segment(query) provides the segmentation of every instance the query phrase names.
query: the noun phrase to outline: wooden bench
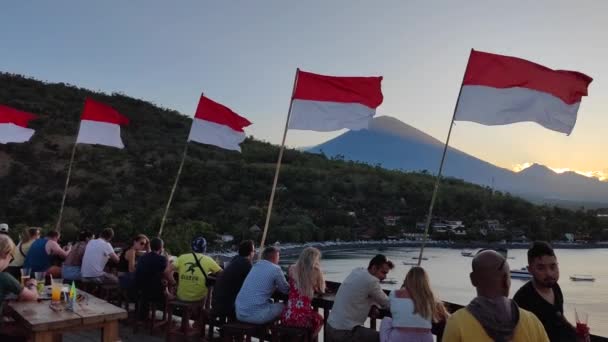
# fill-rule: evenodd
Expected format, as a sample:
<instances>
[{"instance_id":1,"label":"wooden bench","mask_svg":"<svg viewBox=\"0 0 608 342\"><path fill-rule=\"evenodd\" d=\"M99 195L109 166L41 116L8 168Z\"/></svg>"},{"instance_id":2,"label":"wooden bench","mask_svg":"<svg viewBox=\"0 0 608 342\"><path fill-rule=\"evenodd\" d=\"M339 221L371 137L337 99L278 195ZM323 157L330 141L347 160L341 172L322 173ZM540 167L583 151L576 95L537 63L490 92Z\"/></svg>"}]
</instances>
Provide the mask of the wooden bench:
<instances>
[{"instance_id":1,"label":"wooden bench","mask_svg":"<svg viewBox=\"0 0 608 342\"><path fill-rule=\"evenodd\" d=\"M208 314L204 309L205 303L204 297L202 300L193 302L177 300L177 299L168 301L165 310L168 322L166 331L167 339L168 341L174 335L180 335L186 337L188 337L200 334L203 339L205 336L205 327ZM173 316L175 308L181 310L181 324L176 330L173 323ZM198 327L190 328L190 318L198 316L197 323L198 321Z\"/></svg>"},{"instance_id":2,"label":"wooden bench","mask_svg":"<svg viewBox=\"0 0 608 342\"><path fill-rule=\"evenodd\" d=\"M243 339L247 342L251 342L253 337L257 338L261 341L271 341L271 337L268 333L273 323L259 325L236 321L236 322L227 323L222 326L221 331L222 341L224 342L243 341Z\"/></svg>"},{"instance_id":3,"label":"wooden bench","mask_svg":"<svg viewBox=\"0 0 608 342\"><path fill-rule=\"evenodd\" d=\"M227 323L235 322L236 318L235 317L222 314L218 314L211 310L208 317L207 323L209 327L207 337L208 335L209 340L213 340L214 334L214 328L217 327L221 328Z\"/></svg>"},{"instance_id":4,"label":"wooden bench","mask_svg":"<svg viewBox=\"0 0 608 342\"><path fill-rule=\"evenodd\" d=\"M154 330L164 326L164 325L168 323L165 310L163 310L163 315L160 320L156 319L156 313L158 309L166 304L166 302L162 302L148 301L139 296L138 301L136 305L136 315L133 330L136 334L140 325L144 325L144 327L148 329L150 334L154 336ZM144 307L146 303L148 307L147 312L144 312ZM145 318L142 322L141 317L145 316Z\"/></svg>"},{"instance_id":5,"label":"wooden bench","mask_svg":"<svg viewBox=\"0 0 608 342\"><path fill-rule=\"evenodd\" d=\"M315 342L317 339L317 334L313 335L313 333L309 328L293 327L281 325L277 325L272 328L272 341L275 342L285 341L294 342Z\"/></svg>"}]
</instances>

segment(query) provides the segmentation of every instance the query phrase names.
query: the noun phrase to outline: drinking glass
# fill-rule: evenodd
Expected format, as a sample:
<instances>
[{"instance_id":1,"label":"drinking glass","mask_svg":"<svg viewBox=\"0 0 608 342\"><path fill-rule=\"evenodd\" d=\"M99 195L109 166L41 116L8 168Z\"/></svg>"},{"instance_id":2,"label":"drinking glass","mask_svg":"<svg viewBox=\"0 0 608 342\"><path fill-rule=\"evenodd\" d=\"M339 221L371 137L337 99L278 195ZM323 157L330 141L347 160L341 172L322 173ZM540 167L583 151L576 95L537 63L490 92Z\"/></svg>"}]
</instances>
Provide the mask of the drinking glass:
<instances>
[{"instance_id":1,"label":"drinking glass","mask_svg":"<svg viewBox=\"0 0 608 342\"><path fill-rule=\"evenodd\" d=\"M35 277L37 288L38 293L41 294L44 292L45 284L45 279L46 273L44 272L35 272Z\"/></svg>"},{"instance_id":2,"label":"drinking glass","mask_svg":"<svg viewBox=\"0 0 608 342\"><path fill-rule=\"evenodd\" d=\"M52 281L51 294L51 299L52 303L57 303L61 302L61 295L63 287L63 279L53 279Z\"/></svg>"},{"instance_id":3,"label":"drinking glass","mask_svg":"<svg viewBox=\"0 0 608 342\"><path fill-rule=\"evenodd\" d=\"M25 286L25 283L29 280L31 273L31 269L29 268L21 268L21 279L20 277L21 286Z\"/></svg>"}]
</instances>

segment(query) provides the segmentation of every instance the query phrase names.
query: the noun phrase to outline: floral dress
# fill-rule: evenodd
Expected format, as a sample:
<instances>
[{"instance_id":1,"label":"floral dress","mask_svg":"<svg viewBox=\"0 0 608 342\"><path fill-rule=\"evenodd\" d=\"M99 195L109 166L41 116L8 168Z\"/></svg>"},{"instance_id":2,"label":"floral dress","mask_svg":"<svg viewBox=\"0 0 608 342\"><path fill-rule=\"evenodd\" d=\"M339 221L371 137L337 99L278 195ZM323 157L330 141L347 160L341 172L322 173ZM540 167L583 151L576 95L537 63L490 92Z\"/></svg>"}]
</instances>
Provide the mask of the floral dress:
<instances>
[{"instance_id":1,"label":"floral dress","mask_svg":"<svg viewBox=\"0 0 608 342\"><path fill-rule=\"evenodd\" d=\"M288 302L281 316L282 324L289 326L310 328L314 333L318 333L323 324L323 318L320 314L313 310L310 297L300 294L294 280L290 278L289 282L290 288Z\"/></svg>"}]
</instances>

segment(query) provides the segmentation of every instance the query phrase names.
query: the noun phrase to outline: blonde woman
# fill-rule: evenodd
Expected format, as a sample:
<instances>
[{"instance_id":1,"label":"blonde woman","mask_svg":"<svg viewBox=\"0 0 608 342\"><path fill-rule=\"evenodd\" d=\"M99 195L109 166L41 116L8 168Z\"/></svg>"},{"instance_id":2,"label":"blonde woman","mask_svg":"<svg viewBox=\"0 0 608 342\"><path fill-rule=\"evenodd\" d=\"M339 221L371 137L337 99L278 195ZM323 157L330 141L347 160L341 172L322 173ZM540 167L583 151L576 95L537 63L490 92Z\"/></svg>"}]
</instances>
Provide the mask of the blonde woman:
<instances>
[{"instance_id":1,"label":"blonde woman","mask_svg":"<svg viewBox=\"0 0 608 342\"><path fill-rule=\"evenodd\" d=\"M30 227L24 229L23 233L21 234L20 241L16 247L13 261L8 265L7 271L16 278L19 279L21 275L21 271L20 270L23 266L25 259L30 248L33 242L39 238L40 238L40 228L36 227Z\"/></svg>"},{"instance_id":2,"label":"blonde woman","mask_svg":"<svg viewBox=\"0 0 608 342\"><path fill-rule=\"evenodd\" d=\"M431 332L432 323L446 319L448 314L442 302L438 301L431 289L428 276L422 267L412 267L407 274L403 285L400 289L392 291L389 296L392 318L387 317L383 319L380 327L380 342L404 341L421 342L433 342L433 336Z\"/></svg>"},{"instance_id":3,"label":"blonde woman","mask_svg":"<svg viewBox=\"0 0 608 342\"><path fill-rule=\"evenodd\" d=\"M37 296L36 283L35 279L28 280L25 288L21 286L20 282L11 275L6 272L3 272L8 266L12 259L16 248L14 243L8 235L0 235L0 314L2 311L2 306L5 300L5 296L10 293L16 295L19 300L23 300L30 301L37 300Z\"/></svg>"},{"instance_id":4,"label":"blonde woman","mask_svg":"<svg viewBox=\"0 0 608 342\"><path fill-rule=\"evenodd\" d=\"M296 263L289 268L289 284L290 286L288 304L282 314L281 319L283 324L288 326L303 327L311 329L313 336L317 335L323 324L323 320L322 316L313 310L311 303L315 293L324 293L325 289L325 282L320 265L321 252L317 249L309 246L302 251Z\"/></svg>"}]
</instances>

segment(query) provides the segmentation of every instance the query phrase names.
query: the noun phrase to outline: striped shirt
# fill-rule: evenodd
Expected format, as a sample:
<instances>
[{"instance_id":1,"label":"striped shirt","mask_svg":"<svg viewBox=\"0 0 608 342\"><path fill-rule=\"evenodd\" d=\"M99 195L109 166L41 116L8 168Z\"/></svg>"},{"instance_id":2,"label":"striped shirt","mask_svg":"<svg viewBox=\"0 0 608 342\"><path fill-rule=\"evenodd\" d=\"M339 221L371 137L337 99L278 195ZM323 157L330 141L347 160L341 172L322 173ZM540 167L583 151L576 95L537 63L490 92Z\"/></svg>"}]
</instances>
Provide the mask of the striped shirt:
<instances>
[{"instance_id":1,"label":"striped shirt","mask_svg":"<svg viewBox=\"0 0 608 342\"><path fill-rule=\"evenodd\" d=\"M261 260L254 264L251 270L245 279L243 285L236 298L235 307L237 312L243 315L253 315L259 310L270 304L270 299L275 291L277 290L285 294L289 292L289 285L280 267L277 265L266 260Z\"/></svg>"}]
</instances>

